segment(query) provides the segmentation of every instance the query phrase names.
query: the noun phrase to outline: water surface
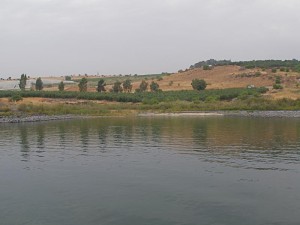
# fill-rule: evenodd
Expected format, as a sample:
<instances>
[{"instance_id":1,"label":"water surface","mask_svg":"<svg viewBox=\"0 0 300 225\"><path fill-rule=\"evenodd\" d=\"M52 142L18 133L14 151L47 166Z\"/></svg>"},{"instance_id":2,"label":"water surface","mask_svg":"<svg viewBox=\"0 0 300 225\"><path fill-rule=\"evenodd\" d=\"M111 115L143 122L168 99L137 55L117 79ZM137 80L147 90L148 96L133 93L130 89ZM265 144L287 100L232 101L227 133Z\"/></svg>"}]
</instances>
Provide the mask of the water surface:
<instances>
[{"instance_id":1,"label":"water surface","mask_svg":"<svg viewBox=\"0 0 300 225\"><path fill-rule=\"evenodd\" d=\"M300 119L228 118L192 118L111 118L19 124L0 124L0 224L11 225L50 225L54 224L67 225L108 225L161 225L174 224L183 225L216 224L232 225L245 224L300 224Z\"/></svg>"}]
</instances>

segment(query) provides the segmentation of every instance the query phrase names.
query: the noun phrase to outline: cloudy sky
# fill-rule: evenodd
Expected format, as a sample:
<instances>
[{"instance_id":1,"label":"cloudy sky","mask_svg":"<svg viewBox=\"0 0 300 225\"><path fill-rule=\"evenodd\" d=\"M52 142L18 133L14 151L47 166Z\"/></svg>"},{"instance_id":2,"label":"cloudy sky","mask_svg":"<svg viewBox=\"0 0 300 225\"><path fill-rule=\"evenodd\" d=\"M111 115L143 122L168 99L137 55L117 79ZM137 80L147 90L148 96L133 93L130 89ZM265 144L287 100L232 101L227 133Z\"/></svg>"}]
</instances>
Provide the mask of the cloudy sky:
<instances>
[{"instance_id":1,"label":"cloudy sky","mask_svg":"<svg viewBox=\"0 0 300 225\"><path fill-rule=\"evenodd\" d=\"M32 76L76 74L80 73L97 74L132 74L170 72L185 68L201 60L205 60L210 58L240 60L265 59L300 59L300 33L299 29L300 19L300 0L295 0L0 0L0 77L19 77L22 72Z\"/></svg>"}]
</instances>

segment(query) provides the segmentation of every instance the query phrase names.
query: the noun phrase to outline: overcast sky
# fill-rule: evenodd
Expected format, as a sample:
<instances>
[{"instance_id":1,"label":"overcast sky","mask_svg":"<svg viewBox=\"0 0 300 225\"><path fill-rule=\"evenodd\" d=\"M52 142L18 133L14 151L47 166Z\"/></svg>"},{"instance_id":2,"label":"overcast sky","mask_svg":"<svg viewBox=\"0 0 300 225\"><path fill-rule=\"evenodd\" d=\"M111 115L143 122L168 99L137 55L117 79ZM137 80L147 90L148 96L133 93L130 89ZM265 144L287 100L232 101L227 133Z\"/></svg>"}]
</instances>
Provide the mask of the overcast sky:
<instances>
[{"instance_id":1,"label":"overcast sky","mask_svg":"<svg viewBox=\"0 0 300 225\"><path fill-rule=\"evenodd\" d=\"M32 76L76 74L80 73L97 74L131 74L171 72L186 68L199 61L212 58L219 59L244 60L261 59L300 59L300 0L295 0L0 0L0 77L5 78L9 76L19 77L22 72Z\"/></svg>"}]
</instances>

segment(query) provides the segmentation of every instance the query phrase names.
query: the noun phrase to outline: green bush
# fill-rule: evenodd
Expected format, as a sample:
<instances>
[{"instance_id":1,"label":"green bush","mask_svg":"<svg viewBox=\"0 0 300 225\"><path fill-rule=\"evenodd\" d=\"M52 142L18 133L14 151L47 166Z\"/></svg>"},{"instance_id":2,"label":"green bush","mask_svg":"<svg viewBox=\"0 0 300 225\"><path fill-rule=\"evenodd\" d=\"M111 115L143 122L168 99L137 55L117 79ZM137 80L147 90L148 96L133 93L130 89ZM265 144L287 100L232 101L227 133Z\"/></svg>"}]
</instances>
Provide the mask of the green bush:
<instances>
[{"instance_id":1,"label":"green bush","mask_svg":"<svg viewBox=\"0 0 300 225\"><path fill-rule=\"evenodd\" d=\"M281 84L277 84L277 83L273 85L273 88L276 89L283 89L283 86Z\"/></svg>"},{"instance_id":2,"label":"green bush","mask_svg":"<svg viewBox=\"0 0 300 225\"><path fill-rule=\"evenodd\" d=\"M191 84L194 90L200 90L198 91L202 90L206 90L205 89L207 85L206 81L202 79L201 80L197 79L193 79Z\"/></svg>"},{"instance_id":3,"label":"green bush","mask_svg":"<svg viewBox=\"0 0 300 225\"><path fill-rule=\"evenodd\" d=\"M18 93L13 94L10 98L9 101L13 102L17 102L23 100L22 96Z\"/></svg>"}]
</instances>

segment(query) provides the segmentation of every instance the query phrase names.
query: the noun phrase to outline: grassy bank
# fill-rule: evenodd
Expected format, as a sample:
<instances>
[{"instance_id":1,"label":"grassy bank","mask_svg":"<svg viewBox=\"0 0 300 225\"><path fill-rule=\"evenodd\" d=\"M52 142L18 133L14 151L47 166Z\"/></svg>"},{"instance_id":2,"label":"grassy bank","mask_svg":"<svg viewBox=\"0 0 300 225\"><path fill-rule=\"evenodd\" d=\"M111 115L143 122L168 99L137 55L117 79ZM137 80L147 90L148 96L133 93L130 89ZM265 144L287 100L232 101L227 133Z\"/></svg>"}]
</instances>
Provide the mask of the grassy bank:
<instances>
[{"instance_id":1,"label":"grassy bank","mask_svg":"<svg viewBox=\"0 0 300 225\"><path fill-rule=\"evenodd\" d=\"M250 89L240 88L234 88L213 90L193 91L189 90L181 91L170 91L129 93L115 93L107 92L103 93L91 92L70 92L48 91L22 91L24 92L16 91L0 91L0 98L6 97L10 98L16 95L19 95L24 98L27 97L40 97L44 98L65 99L97 100L102 100L114 102L129 102L134 103L141 102L156 103L174 101L187 101L191 102L196 101L219 100L231 100L237 98L246 98L250 96L258 96L261 94L266 92L268 90L263 87L261 88L254 88Z\"/></svg>"},{"instance_id":2,"label":"grassy bank","mask_svg":"<svg viewBox=\"0 0 300 225\"><path fill-rule=\"evenodd\" d=\"M148 103L122 103L106 104L90 101L86 101L75 104L55 103L41 103L37 104L31 103L9 103L0 105L0 115L5 116L16 115L16 116L45 114L46 115L62 115L67 114L80 115L109 116L128 115L143 112L173 112L196 111L208 111L231 110L300 110L300 100L290 100L286 99L276 100L267 99L259 97L252 97L244 100L237 99L233 101L197 101L193 102L183 101L174 101L146 104Z\"/></svg>"},{"instance_id":3,"label":"grassy bank","mask_svg":"<svg viewBox=\"0 0 300 225\"><path fill-rule=\"evenodd\" d=\"M261 94L266 92L267 88L240 89L236 88L231 89L196 91L176 91L133 93L102 93L80 92L33 91L26 91L22 92L10 91L0 91L0 98L14 99L16 95L24 99L40 97L38 98L48 99L41 102L29 101L10 102L6 101L0 102L0 116L5 116L16 115L16 116L41 114L48 115L62 115L66 114L103 116L112 115L125 115L143 112L172 112L195 111L243 110L300 110L300 99L296 100L288 99L280 99L276 100L265 97Z\"/></svg>"}]
</instances>

